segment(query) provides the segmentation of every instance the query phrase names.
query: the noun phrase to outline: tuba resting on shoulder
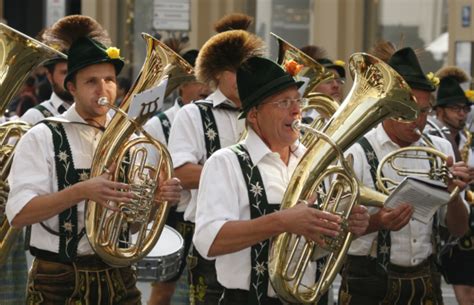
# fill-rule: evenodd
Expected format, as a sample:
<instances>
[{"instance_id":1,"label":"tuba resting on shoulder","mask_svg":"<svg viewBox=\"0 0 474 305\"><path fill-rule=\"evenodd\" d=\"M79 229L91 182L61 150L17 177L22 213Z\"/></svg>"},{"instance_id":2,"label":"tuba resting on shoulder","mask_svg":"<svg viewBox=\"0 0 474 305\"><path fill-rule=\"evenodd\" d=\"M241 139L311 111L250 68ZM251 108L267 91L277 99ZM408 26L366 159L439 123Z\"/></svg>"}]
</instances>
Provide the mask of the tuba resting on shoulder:
<instances>
[{"instance_id":1,"label":"tuba resting on shoulder","mask_svg":"<svg viewBox=\"0 0 474 305\"><path fill-rule=\"evenodd\" d=\"M133 119L129 119L126 114L135 95L144 91L158 86L163 80L167 80L165 97L184 81L189 80L193 72L193 68L177 54L165 45L147 34L141 34L147 43L147 53L145 62L135 83L127 94L119 108L112 105L113 101L98 100L100 104L114 108L117 112L106 129L99 143L94 156L91 169L91 178L103 174L104 170L115 163L117 168L110 179L130 184L136 198L130 203L117 202L108 204L116 207L118 212L111 210L93 201L88 201L85 219L85 224L87 236L93 250L107 263L113 266L127 266L143 258L151 251L158 240L166 220L169 208L168 202L162 202L158 207L155 202L155 193L159 182L171 178L173 169L171 158L165 146L156 140L143 130L142 126L153 113ZM151 164L147 159L150 149L156 149L160 158L157 164ZM136 231L135 238L128 238L132 230ZM143 136L133 137L138 130Z\"/></svg>"},{"instance_id":2,"label":"tuba resting on shoulder","mask_svg":"<svg viewBox=\"0 0 474 305\"><path fill-rule=\"evenodd\" d=\"M0 23L0 116L4 114L7 107L10 102L20 89L29 74L36 66L49 59L60 56L65 58L65 55L34 39L4 24ZM16 145L23 134L25 134L30 127L27 123L20 121L10 121L0 125L0 266L4 263L12 246L22 230L11 228L3 212L5 207L8 191L8 187L7 178L9 174L14 152Z\"/></svg>"},{"instance_id":3,"label":"tuba resting on shoulder","mask_svg":"<svg viewBox=\"0 0 474 305\"><path fill-rule=\"evenodd\" d=\"M303 128L317 137L300 161L293 174L281 204L281 209L291 208L301 201L311 200L317 194L316 208L328 212L341 215L343 232L336 238L325 237L325 245L319 246L303 237L288 233L281 234L273 238L269 254L269 275L272 285L279 297L291 303L313 304L327 291L342 265L353 236L347 229L349 216L354 205L359 204L381 206L385 197L360 186L353 172L350 162L343 157L343 152L374 126L383 120L392 117L407 120L413 120L417 117L419 109L409 87L400 75L387 64L373 56L363 53L355 53L350 57L349 66L354 84L348 96L320 132L297 121L292 125L296 128ZM310 262L314 262L318 256L326 258L319 267L320 276L311 282L307 282L304 276ZM329 187L323 186L325 180L331 181ZM339 160L340 165L334 165Z\"/></svg>"}]
</instances>

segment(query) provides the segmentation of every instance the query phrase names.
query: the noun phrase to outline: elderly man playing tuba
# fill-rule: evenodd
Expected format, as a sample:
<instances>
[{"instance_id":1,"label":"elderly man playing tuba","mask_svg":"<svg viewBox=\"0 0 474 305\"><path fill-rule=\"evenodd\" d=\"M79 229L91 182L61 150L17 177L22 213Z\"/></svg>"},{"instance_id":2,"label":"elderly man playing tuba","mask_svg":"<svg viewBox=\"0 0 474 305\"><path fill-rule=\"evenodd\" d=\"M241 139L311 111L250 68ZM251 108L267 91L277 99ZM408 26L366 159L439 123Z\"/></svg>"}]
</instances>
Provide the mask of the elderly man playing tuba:
<instances>
[{"instance_id":1,"label":"elderly man playing tuba","mask_svg":"<svg viewBox=\"0 0 474 305\"><path fill-rule=\"evenodd\" d=\"M292 208L280 211L279 207L292 173L306 149L298 142L299 132L292 128L293 121L301 119L301 107L303 102L298 91L301 82L296 82L293 77L272 61L261 57L252 57L239 67L237 74L237 84L242 106L240 118L245 119L249 130L247 139L233 146L222 149L213 154L204 167L199 188L194 242L198 250L204 257L215 258L218 281L225 287L220 304L282 304L269 284L268 277L268 246L270 238L284 232L291 232L322 243L321 235L336 236L340 233L340 217L312 208L305 204L299 204ZM354 209L350 219L350 230L357 234L363 234L368 224L368 215L365 208L359 206Z\"/></svg>"}]
</instances>

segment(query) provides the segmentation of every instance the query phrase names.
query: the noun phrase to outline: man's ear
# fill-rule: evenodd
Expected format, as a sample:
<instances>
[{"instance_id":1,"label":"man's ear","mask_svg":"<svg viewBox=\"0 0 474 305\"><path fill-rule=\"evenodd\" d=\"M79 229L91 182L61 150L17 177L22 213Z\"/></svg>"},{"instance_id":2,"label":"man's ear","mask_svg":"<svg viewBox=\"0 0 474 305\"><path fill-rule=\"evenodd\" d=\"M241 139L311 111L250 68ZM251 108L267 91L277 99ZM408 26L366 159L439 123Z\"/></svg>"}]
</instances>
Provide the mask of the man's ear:
<instances>
[{"instance_id":1,"label":"man's ear","mask_svg":"<svg viewBox=\"0 0 474 305\"><path fill-rule=\"evenodd\" d=\"M72 81L68 81L66 84L66 88L73 96L75 91L75 86Z\"/></svg>"},{"instance_id":2,"label":"man's ear","mask_svg":"<svg viewBox=\"0 0 474 305\"><path fill-rule=\"evenodd\" d=\"M257 119L257 109L256 107L252 107L247 114L247 116L246 118L248 122L253 124L256 123Z\"/></svg>"}]
</instances>

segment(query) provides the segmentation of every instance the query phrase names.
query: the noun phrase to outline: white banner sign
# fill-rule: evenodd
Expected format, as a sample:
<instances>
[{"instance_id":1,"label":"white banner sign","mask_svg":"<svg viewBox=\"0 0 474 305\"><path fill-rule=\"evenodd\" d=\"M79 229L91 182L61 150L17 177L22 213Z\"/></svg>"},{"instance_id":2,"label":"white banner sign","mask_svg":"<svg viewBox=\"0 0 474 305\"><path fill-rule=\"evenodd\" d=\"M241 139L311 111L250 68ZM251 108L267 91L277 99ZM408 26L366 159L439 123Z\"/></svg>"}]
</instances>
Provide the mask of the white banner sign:
<instances>
[{"instance_id":1,"label":"white banner sign","mask_svg":"<svg viewBox=\"0 0 474 305\"><path fill-rule=\"evenodd\" d=\"M190 0L154 0L153 22L153 26L155 30L166 30L189 31L190 29Z\"/></svg>"}]
</instances>

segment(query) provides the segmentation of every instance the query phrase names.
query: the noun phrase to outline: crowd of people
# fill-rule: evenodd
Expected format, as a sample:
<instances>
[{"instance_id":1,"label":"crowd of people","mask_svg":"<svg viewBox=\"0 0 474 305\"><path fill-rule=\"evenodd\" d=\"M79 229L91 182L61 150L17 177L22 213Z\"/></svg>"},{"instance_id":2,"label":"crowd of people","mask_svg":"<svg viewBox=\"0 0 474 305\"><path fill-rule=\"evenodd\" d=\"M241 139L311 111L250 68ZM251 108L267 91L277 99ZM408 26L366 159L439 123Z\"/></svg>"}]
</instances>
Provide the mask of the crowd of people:
<instances>
[{"instance_id":1,"label":"crowd of people","mask_svg":"<svg viewBox=\"0 0 474 305\"><path fill-rule=\"evenodd\" d=\"M360 185L382 193L376 177L380 159L401 148L430 146L446 155L445 187L447 192L459 190L425 223L414 216L419 200L403 202L394 208L354 206L347 215L333 213L322 204L326 192L333 187L330 177L294 205L285 209L279 208L293 179L293 174L313 147L300 144L301 132L295 126L295 121L311 122L319 113L304 110L307 100L302 91L307 85L294 69L265 57L265 41L249 31L253 18L243 14L230 14L216 22L214 35L198 50L185 50L169 43L194 70L194 75L180 84L171 107L153 116L143 127L148 134L167 146L172 159L175 176L158 184L155 195L157 209L164 200L173 204L165 222L183 237L183 255L178 257L179 267L163 280L154 279L148 305L184 304L287 304L270 280L271 239L283 233L295 234L325 250L332 241L351 232L354 237L340 272L342 279L337 304L444 304L441 289L442 278L453 287L459 305L474 304L473 199L469 188L474 178L471 132L466 126L474 95L460 86L470 77L457 67L446 67L431 75L423 71L413 47L397 48L392 42L380 41L369 52L394 70L407 85L407 91L416 103L418 118L409 122L387 118L368 131L344 152L353 167L350 172ZM110 207L109 202L131 202L137 197L128 181L113 181L115 166L104 168L103 175L89 177L95 152L113 113L98 101L103 97L120 107L131 85L130 81L119 76L125 62L120 55L109 51L112 45L106 30L91 17L75 15L62 18L42 33L41 40L67 54L67 58L52 58L43 64L42 70L51 88L50 97L39 99L40 81L31 76L3 119L19 118L33 126L18 142L7 183L0 183L0 197L6 202L5 213L11 226L18 229L29 227L25 244L35 260L27 272L23 237L17 240L6 263L0 266L0 304L141 304L141 297L136 285L137 277L133 266L117 267L106 264L88 242L84 221L88 200ZM331 59L322 46L301 46L300 51L322 67L330 77L316 84L311 91L320 93L344 107L345 62ZM320 279L327 252L309 263L302 277L308 286ZM434 164L426 159L403 159L400 164L407 168L428 171ZM399 183L405 177L391 168L383 168L381 174ZM330 304L331 299L326 291L313 303L321 305ZM157 163L162 155L149 153L150 163Z\"/></svg>"}]
</instances>

